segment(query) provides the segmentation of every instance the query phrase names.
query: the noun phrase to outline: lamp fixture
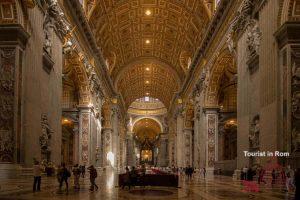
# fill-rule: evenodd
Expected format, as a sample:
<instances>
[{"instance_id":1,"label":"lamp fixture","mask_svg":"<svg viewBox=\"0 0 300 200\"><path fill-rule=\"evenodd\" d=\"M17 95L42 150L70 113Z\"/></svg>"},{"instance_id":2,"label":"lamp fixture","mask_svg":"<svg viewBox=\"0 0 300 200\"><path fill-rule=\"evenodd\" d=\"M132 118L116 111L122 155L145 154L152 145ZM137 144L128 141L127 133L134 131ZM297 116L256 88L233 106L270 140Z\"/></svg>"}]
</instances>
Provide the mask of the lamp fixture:
<instances>
[{"instance_id":1,"label":"lamp fixture","mask_svg":"<svg viewBox=\"0 0 300 200\"><path fill-rule=\"evenodd\" d=\"M152 14L151 10L147 9L145 12L146 15L149 16Z\"/></svg>"}]
</instances>

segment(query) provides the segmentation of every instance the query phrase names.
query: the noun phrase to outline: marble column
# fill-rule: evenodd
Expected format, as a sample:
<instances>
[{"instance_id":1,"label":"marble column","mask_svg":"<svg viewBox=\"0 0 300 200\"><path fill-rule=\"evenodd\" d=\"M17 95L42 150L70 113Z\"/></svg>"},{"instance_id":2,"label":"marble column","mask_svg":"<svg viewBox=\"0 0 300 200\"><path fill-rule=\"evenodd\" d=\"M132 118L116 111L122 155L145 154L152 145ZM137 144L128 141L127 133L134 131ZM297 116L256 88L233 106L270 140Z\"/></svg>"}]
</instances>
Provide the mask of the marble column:
<instances>
[{"instance_id":1,"label":"marble column","mask_svg":"<svg viewBox=\"0 0 300 200\"><path fill-rule=\"evenodd\" d=\"M116 168L118 166L118 162L119 138L119 111L116 105L113 105L112 108L112 135L111 139L112 149L112 154L114 158L113 160L112 167Z\"/></svg>"},{"instance_id":2,"label":"marble column","mask_svg":"<svg viewBox=\"0 0 300 200\"><path fill-rule=\"evenodd\" d=\"M2 178L17 175L18 164L25 163L25 146L24 127L26 126L22 118L23 114L22 107L22 83L23 77L22 72L24 69L23 62L24 64L24 51L29 35L21 25L5 24L1 24L0 27L0 97L0 105L0 175Z\"/></svg>"},{"instance_id":3,"label":"marble column","mask_svg":"<svg viewBox=\"0 0 300 200\"><path fill-rule=\"evenodd\" d=\"M184 162L184 166L192 166L192 156L193 158L192 151L192 129L190 128L185 128L183 132L184 132L183 134L184 138L183 143L184 141L184 148L182 150L184 154L183 156L184 156L183 158Z\"/></svg>"},{"instance_id":4,"label":"marble column","mask_svg":"<svg viewBox=\"0 0 300 200\"><path fill-rule=\"evenodd\" d=\"M113 166L112 165L112 157L111 157L113 149L112 144L112 136L113 132L112 128L106 127L104 128L103 129L103 139L104 144L103 155L103 167Z\"/></svg>"},{"instance_id":5,"label":"marble column","mask_svg":"<svg viewBox=\"0 0 300 200\"><path fill-rule=\"evenodd\" d=\"M181 150L184 149L184 136L183 132L184 120L181 107L178 109L176 116L176 153L177 167L185 167L184 162L184 152Z\"/></svg>"},{"instance_id":6,"label":"marble column","mask_svg":"<svg viewBox=\"0 0 300 200\"><path fill-rule=\"evenodd\" d=\"M158 166L163 167L169 166L168 165L168 135L166 134L162 134L161 136L160 134L159 143L160 143L159 148L158 165Z\"/></svg>"},{"instance_id":7,"label":"marble column","mask_svg":"<svg viewBox=\"0 0 300 200\"><path fill-rule=\"evenodd\" d=\"M295 22L286 22L279 28L275 35L277 39L279 51L280 60L279 67L279 83L280 87L279 88L280 94L279 98L280 116L278 120L279 127L278 144L277 150L284 152L290 152L290 155L286 162L291 166L295 166L299 165L300 161L300 91L300 46L299 23ZM279 160L280 164L283 164L283 159Z\"/></svg>"},{"instance_id":8,"label":"marble column","mask_svg":"<svg viewBox=\"0 0 300 200\"><path fill-rule=\"evenodd\" d=\"M214 108L206 108L205 110L206 130L206 164L207 176L213 176L214 172L215 168L214 170L215 161L217 161L218 155L218 109Z\"/></svg>"},{"instance_id":9,"label":"marble column","mask_svg":"<svg viewBox=\"0 0 300 200\"><path fill-rule=\"evenodd\" d=\"M101 133L101 123L98 119L97 121L96 136L96 145L95 149L96 147L94 154L95 152L95 166L97 167L101 167L101 144L102 140Z\"/></svg>"},{"instance_id":10,"label":"marble column","mask_svg":"<svg viewBox=\"0 0 300 200\"><path fill-rule=\"evenodd\" d=\"M73 135L74 139L73 152L74 152L73 155L73 159L74 163L77 163L75 164L79 163L79 143L80 145L79 140L79 127L78 123L74 123L74 129L73 127L74 137Z\"/></svg>"},{"instance_id":11,"label":"marble column","mask_svg":"<svg viewBox=\"0 0 300 200\"><path fill-rule=\"evenodd\" d=\"M134 148L133 133L131 132L127 132L126 139L126 165L129 166L135 166L135 159Z\"/></svg>"},{"instance_id":12,"label":"marble column","mask_svg":"<svg viewBox=\"0 0 300 200\"><path fill-rule=\"evenodd\" d=\"M79 107L79 152L80 156L79 157L79 164L83 164L88 165L91 163L91 151L90 147L91 137L91 111L89 107Z\"/></svg>"},{"instance_id":13,"label":"marble column","mask_svg":"<svg viewBox=\"0 0 300 200\"><path fill-rule=\"evenodd\" d=\"M168 165L170 167L176 166L175 159L175 144L174 142L175 138L172 134L172 137L169 133L168 144L168 157L169 155L168 160L169 160Z\"/></svg>"}]
</instances>

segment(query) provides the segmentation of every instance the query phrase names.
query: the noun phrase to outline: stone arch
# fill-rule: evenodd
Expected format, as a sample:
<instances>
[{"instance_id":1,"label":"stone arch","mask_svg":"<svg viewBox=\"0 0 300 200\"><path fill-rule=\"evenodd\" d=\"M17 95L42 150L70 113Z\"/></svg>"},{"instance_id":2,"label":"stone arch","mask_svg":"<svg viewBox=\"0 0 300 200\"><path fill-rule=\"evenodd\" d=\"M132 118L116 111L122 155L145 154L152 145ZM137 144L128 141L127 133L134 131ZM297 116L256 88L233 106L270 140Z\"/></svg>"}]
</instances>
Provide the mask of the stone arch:
<instances>
[{"instance_id":1,"label":"stone arch","mask_svg":"<svg viewBox=\"0 0 300 200\"><path fill-rule=\"evenodd\" d=\"M162 123L159 119L153 116L140 116L136 118L135 118L132 123L131 130L129 131L133 131L133 128L137 122L143 119L151 119L157 122L159 125L161 129L161 132L165 131L164 130Z\"/></svg>"},{"instance_id":2,"label":"stone arch","mask_svg":"<svg viewBox=\"0 0 300 200\"><path fill-rule=\"evenodd\" d=\"M74 80L77 90L78 88L79 100L79 105L83 106L87 106L90 102L90 98L89 89L88 79L86 74L84 64L83 66L82 61L79 56L79 55L73 52L71 55L66 55L64 68L63 69L64 76L70 77L70 78Z\"/></svg>"},{"instance_id":3,"label":"stone arch","mask_svg":"<svg viewBox=\"0 0 300 200\"><path fill-rule=\"evenodd\" d=\"M209 71L209 77L208 84L205 96L205 106L208 107L217 107L218 105L219 94L220 84L222 80L222 77L225 71L228 71L229 73L236 74L237 72L235 63L234 58L227 48L226 48L221 51L221 52L215 59L211 68Z\"/></svg>"},{"instance_id":4,"label":"stone arch","mask_svg":"<svg viewBox=\"0 0 300 200\"><path fill-rule=\"evenodd\" d=\"M300 5L300 1L298 0L281 0L280 3L279 11L278 16L278 25L280 26L286 22L289 21L299 21L300 19L300 11L296 10Z\"/></svg>"}]
</instances>

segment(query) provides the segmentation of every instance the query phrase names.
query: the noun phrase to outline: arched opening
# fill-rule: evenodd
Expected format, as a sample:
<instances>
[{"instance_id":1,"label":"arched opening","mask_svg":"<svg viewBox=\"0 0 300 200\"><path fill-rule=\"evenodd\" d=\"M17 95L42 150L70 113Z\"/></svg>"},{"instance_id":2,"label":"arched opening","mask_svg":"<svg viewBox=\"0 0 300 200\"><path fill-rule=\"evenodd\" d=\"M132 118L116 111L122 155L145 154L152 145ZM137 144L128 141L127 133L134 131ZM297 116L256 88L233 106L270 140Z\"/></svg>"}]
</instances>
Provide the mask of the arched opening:
<instances>
[{"instance_id":1,"label":"arched opening","mask_svg":"<svg viewBox=\"0 0 300 200\"><path fill-rule=\"evenodd\" d=\"M75 124L71 119L64 117L62 119L62 135L61 154L61 162L66 164L67 165L71 166L75 164L77 164L76 156L76 150L75 131Z\"/></svg>"},{"instance_id":2,"label":"arched opening","mask_svg":"<svg viewBox=\"0 0 300 200\"><path fill-rule=\"evenodd\" d=\"M236 168L237 148L237 70L234 58L229 52L227 48L218 55L210 73L211 75L209 82L209 86L206 95L206 107L213 107L218 109L218 132L217 141L218 145L217 152L217 160L215 163L215 168L220 170L223 175L232 175Z\"/></svg>"},{"instance_id":3,"label":"arched opening","mask_svg":"<svg viewBox=\"0 0 300 200\"><path fill-rule=\"evenodd\" d=\"M137 163L141 164L156 165L157 165L158 147L159 134L161 133L161 127L159 123L155 120L150 118L143 118L136 122L133 127L133 134L136 145L136 149L135 149L137 157Z\"/></svg>"}]
</instances>

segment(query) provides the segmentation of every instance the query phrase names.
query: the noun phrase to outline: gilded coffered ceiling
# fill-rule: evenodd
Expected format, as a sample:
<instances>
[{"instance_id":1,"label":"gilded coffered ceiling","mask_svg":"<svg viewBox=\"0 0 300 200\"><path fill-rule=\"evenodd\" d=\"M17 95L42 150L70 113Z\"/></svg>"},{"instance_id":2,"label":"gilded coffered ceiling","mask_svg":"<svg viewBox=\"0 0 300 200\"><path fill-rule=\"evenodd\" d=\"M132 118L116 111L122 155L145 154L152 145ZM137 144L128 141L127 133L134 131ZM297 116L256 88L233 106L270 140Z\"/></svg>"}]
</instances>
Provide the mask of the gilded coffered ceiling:
<instances>
[{"instance_id":1,"label":"gilded coffered ceiling","mask_svg":"<svg viewBox=\"0 0 300 200\"><path fill-rule=\"evenodd\" d=\"M89 14L89 22L97 43L102 52L106 61L113 80L119 79L120 73L129 65L135 71L127 70L120 79L123 79L117 85L128 107L135 99L142 97L148 92L154 97L159 98L167 107L172 97L173 93L178 89L177 83L181 83L184 79L193 55L200 44L209 22L209 15L207 9L202 0L99 0L94 3L94 7ZM164 63L164 71L159 66L155 68L155 72L150 76L144 72L143 67L131 64L137 60L146 58L156 62ZM146 77L152 82L149 87L144 84ZM169 73L171 68L173 72Z\"/></svg>"},{"instance_id":2,"label":"gilded coffered ceiling","mask_svg":"<svg viewBox=\"0 0 300 200\"><path fill-rule=\"evenodd\" d=\"M144 139L147 139L152 142L155 141L157 136L161 133L161 129L159 124L154 120L149 118L144 118L135 123L134 128L133 126L133 131L136 137L136 139L142 142L146 140Z\"/></svg>"},{"instance_id":3,"label":"gilded coffered ceiling","mask_svg":"<svg viewBox=\"0 0 300 200\"><path fill-rule=\"evenodd\" d=\"M127 107L133 102L137 99L139 99L145 96L148 96L159 99L163 103L165 107L168 107L173 96L178 90L180 85L180 81L175 72L170 68L164 66L158 63L153 63L145 61L146 62L136 63L132 66L128 67L122 72L117 80L115 85L117 89L122 95Z\"/></svg>"}]
</instances>

